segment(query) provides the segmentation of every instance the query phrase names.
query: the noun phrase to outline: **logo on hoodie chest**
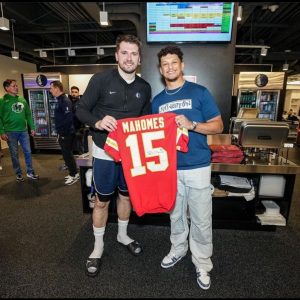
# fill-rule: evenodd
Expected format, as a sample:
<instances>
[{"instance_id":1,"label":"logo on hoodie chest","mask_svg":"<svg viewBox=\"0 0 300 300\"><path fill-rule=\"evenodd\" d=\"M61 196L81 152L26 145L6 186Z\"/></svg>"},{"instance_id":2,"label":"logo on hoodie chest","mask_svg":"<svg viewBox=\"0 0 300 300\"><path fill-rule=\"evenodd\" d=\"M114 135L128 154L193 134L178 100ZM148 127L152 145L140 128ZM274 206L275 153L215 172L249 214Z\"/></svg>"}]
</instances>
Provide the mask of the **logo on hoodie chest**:
<instances>
[{"instance_id":1,"label":"logo on hoodie chest","mask_svg":"<svg viewBox=\"0 0 300 300\"><path fill-rule=\"evenodd\" d=\"M23 112L24 108L24 104L20 102L16 102L18 103L14 103L12 106L12 111L16 113L20 113Z\"/></svg>"}]
</instances>

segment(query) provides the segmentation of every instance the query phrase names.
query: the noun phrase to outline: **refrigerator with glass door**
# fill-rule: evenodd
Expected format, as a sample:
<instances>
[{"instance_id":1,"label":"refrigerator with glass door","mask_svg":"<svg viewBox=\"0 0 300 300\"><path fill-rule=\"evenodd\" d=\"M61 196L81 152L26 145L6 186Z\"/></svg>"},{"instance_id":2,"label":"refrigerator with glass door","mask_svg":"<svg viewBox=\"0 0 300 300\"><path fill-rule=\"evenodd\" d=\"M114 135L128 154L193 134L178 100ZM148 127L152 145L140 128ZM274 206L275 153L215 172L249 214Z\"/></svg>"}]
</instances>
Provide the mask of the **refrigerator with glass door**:
<instances>
[{"instance_id":1,"label":"refrigerator with glass door","mask_svg":"<svg viewBox=\"0 0 300 300\"><path fill-rule=\"evenodd\" d=\"M60 146L58 142L55 126L54 112L57 101L50 92L50 83L55 80L58 80L62 82L66 92L68 89L67 76L59 73L28 73L26 74L22 74L24 94L25 98L28 100L36 128L36 135L32 138L34 149L60 149Z\"/></svg>"},{"instance_id":2,"label":"refrigerator with glass door","mask_svg":"<svg viewBox=\"0 0 300 300\"><path fill-rule=\"evenodd\" d=\"M280 119L279 111L279 107L281 99L281 93L283 92L284 72L267 72L263 73L255 72L240 72L238 82L237 115L241 108L257 108L259 111L257 118L263 118L269 119L275 121Z\"/></svg>"},{"instance_id":3,"label":"refrigerator with glass door","mask_svg":"<svg viewBox=\"0 0 300 300\"><path fill-rule=\"evenodd\" d=\"M259 109L259 113L258 118L265 118L270 119L276 121L278 116L278 108L280 96L280 90L259 90L258 93L257 102L257 106Z\"/></svg>"}]
</instances>

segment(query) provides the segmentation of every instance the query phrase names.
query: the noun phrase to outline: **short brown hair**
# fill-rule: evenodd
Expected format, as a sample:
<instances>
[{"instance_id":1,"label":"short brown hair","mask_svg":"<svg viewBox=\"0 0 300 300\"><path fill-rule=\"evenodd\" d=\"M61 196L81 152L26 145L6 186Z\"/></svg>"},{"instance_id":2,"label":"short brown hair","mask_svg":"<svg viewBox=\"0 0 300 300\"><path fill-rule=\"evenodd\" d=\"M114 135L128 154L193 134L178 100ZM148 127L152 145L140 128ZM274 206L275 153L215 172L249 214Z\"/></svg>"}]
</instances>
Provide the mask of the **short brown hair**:
<instances>
[{"instance_id":1,"label":"short brown hair","mask_svg":"<svg viewBox=\"0 0 300 300\"><path fill-rule=\"evenodd\" d=\"M8 88L11 84L12 82L16 82L16 80L14 79L6 79L3 83L3 87L6 92L6 88Z\"/></svg>"},{"instance_id":2,"label":"short brown hair","mask_svg":"<svg viewBox=\"0 0 300 300\"><path fill-rule=\"evenodd\" d=\"M59 88L59 89L62 93L63 91L63 84L58 80L54 80L56 81L52 81L50 84L54 85L52 86L55 87Z\"/></svg>"},{"instance_id":3,"label":"short brown hair","mask_svg":"<svg viewBox=\"0 0 300 300\"><path fill-rule=\"evenodd\" d=\"M120 47L120 43L122 42L126 42L130 43L135 44L138 46L139 54L141 54L141 47L142 45L140 41L136 36L128 34L122 34L124 35L119 35L116 40L116 51L117 53Z\"/></svg>"},{"instance_id":4,"label":"short brown hair","mask_svg":"<svg viewBox=\"0 0 300 300\"><path fill-rule=\"evenodd\" d=\"M177 55L181 62L183 61L183 53L179 47L175 45L169 45L161 49L157 55L159 60L159 66L161 63L161 57L165 56L169 54L173 54Z\"/></svg>"}]
</instances>

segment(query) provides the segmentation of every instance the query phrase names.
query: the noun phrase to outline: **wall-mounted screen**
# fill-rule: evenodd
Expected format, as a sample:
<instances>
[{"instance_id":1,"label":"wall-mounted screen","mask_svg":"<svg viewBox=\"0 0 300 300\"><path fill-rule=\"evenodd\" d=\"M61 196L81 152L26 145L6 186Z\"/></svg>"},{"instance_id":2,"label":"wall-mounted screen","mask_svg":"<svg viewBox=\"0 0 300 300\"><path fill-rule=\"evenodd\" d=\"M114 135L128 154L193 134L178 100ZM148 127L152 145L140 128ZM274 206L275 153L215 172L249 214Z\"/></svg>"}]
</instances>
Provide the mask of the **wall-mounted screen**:
<instances>
[{"instance_id":1,"label":"wall-mounted screen","mask_svg":"<svg viewBox=\"0 0 300 300\"><path fill-rule=\"evenodd\" d=\"M175 43L194 42L231 42L233 17L234 13L234 2L147 2L147 42Z\"/></svg>"}]
</instances>

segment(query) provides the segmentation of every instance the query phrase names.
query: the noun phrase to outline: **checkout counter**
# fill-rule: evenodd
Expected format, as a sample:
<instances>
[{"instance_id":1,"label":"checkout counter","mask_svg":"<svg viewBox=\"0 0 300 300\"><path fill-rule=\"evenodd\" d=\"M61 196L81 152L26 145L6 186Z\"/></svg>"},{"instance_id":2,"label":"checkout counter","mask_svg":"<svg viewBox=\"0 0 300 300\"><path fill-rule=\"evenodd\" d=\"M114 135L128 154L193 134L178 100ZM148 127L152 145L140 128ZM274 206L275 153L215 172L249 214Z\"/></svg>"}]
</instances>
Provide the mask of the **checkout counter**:
<instances>
[{"instance_id":1,"label":"checkout counter","mask_svg":"<svg viewBox=\"0 0 300 300\"><path fill-rule=\"evenodd\" d=\"M300 167L292 162L282 155L282 150L288 137L288 127L286 123L273 121L267 122L259 120L243 120L239 126L239 133L221 134L208 136L208 145L219 145L232 144L237 145L244 151L244 160L240 163L212 163L212 176L221 175L226 175L245 178L249 179L253 183L254 197L250 200L245 199L242 195L236 196L215 196L213 193L213 228L247 229L250 230L275 230L277 226L283 226L287 225L294 191L294 186L297 174L300 174ZM92 166L92 158L90 154L86 157L77 159L77 164L80 169L81 186L82 196L82 207L84 213L91 213L88 196L90 189L86 184L86 178L85 174ZM165 225L169 225L169 214L146 214L139 218L133 211L131 215L131 222L138 224ZM269 221L260 216L265 214L268 210L271 214L274 207L276 212L284 222ZM115 203L111 203L109 210L109 222L117 222L116 207Z\"/></svg>"}]
</instances>

